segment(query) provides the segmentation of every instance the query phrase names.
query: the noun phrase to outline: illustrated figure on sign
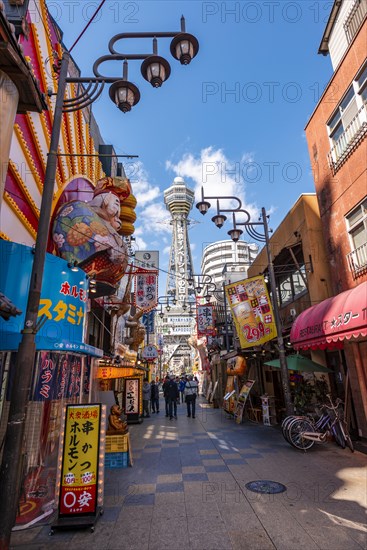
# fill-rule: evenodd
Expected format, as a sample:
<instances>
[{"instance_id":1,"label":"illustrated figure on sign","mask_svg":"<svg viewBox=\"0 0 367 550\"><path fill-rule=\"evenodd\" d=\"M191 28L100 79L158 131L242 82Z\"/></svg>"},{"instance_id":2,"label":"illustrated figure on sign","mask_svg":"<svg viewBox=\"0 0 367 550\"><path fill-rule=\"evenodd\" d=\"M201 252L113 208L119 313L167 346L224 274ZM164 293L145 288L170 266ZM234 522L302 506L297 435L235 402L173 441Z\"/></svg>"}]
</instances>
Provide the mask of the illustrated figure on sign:
<instances>
[{"instance_id":1,"label":"illustrated figure on sign","mask_svg":"<svg viewBox=\"0 0 367 550\"><path fill-rule=\"evenodd\" d=\"M116 290L118 283L126 271L128 260L128 250L123 238L124 228L123 203L131 196L131 187L128 179L120 177L105 177L97 182L91 201L74 200L63 204L58 211L53 224L52 235L57 254L69 262L75 263L98 283L103 284L103 291L98 295L107 295Z\"/></svg>"}]
</instances>

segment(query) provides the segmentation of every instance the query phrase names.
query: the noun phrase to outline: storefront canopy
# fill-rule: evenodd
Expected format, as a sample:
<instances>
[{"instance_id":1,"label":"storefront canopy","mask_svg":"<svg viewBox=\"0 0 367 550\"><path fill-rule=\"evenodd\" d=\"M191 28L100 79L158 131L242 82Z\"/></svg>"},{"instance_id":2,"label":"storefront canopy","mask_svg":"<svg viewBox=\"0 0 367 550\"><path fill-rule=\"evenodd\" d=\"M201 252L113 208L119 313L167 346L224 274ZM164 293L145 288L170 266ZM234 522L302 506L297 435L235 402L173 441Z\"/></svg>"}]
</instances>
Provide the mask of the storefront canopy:
<instances>
[{"instance_id":1,"label":"storefront canopy","mask_svg":"<svg viewBox=\"0 0 367 550\"><path fill-rule=\"evenodd\" d=\"M325 373L333 371L315 362L304 356L297 354L293 354L286 357L288 370L291 370L305 372L323 372ZM263 363L266 365L276 368L281 368L279 359L274 360Z\"/></svg>"},{"instance_id":2,"label":"storefront canopy","mask_svg":"<svg viewBox=\"0 0 367 550\"><path fill-rule=\"evenodd\" d=\"M367 336L367 281L350 290L343 292L316 305L306 310L299 315L293 324L290 336L291 343L295 349L323 349L337 347L341 347L343 341Z\"/></svg>"}]
</instances>

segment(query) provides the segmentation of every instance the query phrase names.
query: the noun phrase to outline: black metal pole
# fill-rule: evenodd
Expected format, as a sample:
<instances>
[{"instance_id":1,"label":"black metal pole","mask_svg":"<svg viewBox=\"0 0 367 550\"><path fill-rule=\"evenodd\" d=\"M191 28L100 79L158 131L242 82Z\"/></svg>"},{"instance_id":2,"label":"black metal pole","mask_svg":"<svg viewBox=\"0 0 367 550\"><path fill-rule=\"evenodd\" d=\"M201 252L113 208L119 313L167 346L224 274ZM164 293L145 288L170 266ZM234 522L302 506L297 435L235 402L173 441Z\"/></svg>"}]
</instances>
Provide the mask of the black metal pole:
<instances>
[{"instance_id":1,"label":"black metal pole","mask_svg":"<svg viewBox=\"0 0 367 550\"><path fill-rule=\"evenodd\" d=\"M47 245L51 211L57 165L57 152L60 136L63 104L68 66L70 57L68 52L64 52L61 64L50 146L47 162L37 234L30 284L25 321L21 342L18 349L13 380L9 413L0 474L0 550L8 550L12 528L15 522L21 481L22 456L24 451L23 445L26 417L34 364L36 347L35 342L36 328Z\"/></svg>"},{"instance_id":2,"label":"black metal pole","mask_svg":"<svg viewBox=\"0 0 367 550\"><path fill-rule=\"evenodd\" d=\"M277 332L277 338L279 351L279 355L283 394L285 403L286 413L288 415L294 414L294 407L292 403L289 379L289 375L285 353L284 341L282 334L282 327L277 300L275 275L269 237L269 233L266 213L265 208L262 208L262 217L264 228L268 261L268 266L271 290L272 294L272 302L274 313Z\"/></svg>"},{"instance_id":3,"label":"black metal pole","mask_svg":"<svg viewBox=\"0 0 367 550\"><path fill-rule=\"evenodd\" d=\"M223 289L224 303L225 326L225 332L226 350L228 354L230 350L229 340L228 327L227 308L227 304L225 287L225 283L223 281L222 285Z\"/></svg>"}]
</instances>

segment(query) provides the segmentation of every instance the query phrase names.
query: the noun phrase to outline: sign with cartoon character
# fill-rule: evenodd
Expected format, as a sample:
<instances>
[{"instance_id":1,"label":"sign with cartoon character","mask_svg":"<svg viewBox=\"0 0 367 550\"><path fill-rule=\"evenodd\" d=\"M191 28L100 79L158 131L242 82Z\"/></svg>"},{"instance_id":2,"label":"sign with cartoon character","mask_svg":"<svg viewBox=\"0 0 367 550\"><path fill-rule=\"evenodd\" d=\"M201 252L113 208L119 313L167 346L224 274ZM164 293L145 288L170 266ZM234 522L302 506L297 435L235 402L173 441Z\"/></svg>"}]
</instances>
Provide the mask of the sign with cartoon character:
<instances>
[{"instance_id":1,"label":"sign with cartoon character","mask_svg":"<svg viewBox=\"0 0 367 550\"><path fill-rule=\"evenodd\" d=\"M131 189L129 181L125 178L117 177L105 177L97 182L91 201L74 200L63 204L57 212L53 223L52 238L57 254L69 262L74 262L99 284L99 289L96 296L107 296L115 291L118 283L126 271L128 260L128 250L123 238L124 234L123 222L124 218L124 202L131 196Z\"/></svg>"}]
</instances>

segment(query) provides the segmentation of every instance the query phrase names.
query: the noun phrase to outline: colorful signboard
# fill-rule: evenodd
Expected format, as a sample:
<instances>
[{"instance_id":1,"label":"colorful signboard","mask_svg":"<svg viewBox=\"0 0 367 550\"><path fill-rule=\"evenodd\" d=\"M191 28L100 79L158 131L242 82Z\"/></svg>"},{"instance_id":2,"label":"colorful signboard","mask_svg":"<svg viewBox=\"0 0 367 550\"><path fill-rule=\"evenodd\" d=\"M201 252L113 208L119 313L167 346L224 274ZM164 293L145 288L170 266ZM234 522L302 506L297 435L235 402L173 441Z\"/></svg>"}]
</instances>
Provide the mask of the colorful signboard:
<instances>
[{"instance_id":1,"label":"colorful signboard","mask_svg":"<svg viewBox=\"0 0 367 550\"><path fill-rule=\"evenodd\" d=\"M77 355L44 351L39 354L38 368L37 370L38 374L33 398L35 401L40 400L51 400L75 397L79 397L80 393L82 362L82 358Z\"/></svg>"},{"instance_id":2,"label":"colorful signboard","mask_svg":"<svg viewBox=\"0 0 367 550\"><path fill-rule=\"evenodd\" d=\"M225 286L226 295L236 327L237 332L240 342L241 348L246 348L260 345L276 337L277 335L274 316L263 275L251 278L247 279Z\"/></svg>"},{"instance_id":3,"label":"colorful signboard","mask_svg":"<svg viewBox=\"0 0 367 550\"><path fill-rule=\"evenodd\" d=\"M157 359L158 355L158 351L156 346L152 345L147 345L143 348L142 353L142 357L147 361L153 361Z\"/></svg>"},{"instance_id":4,"label":"colorful signboard","mask_svg":"<svg viewBox=\"0 0 367 550\"><path fill-rule=\"evenodd\" d=\"M101 426L102 404L87 404L85 405L67 405L65 419L64 442L62 452L62 462L59 499L59 517L66 517L96 514L98 499L98 488L99 474L104 475L99 472L99 452L101 432Z\"/></svg>"},{"instance_id":5,"label":"colorful signboard","mask_svg":"<svg viewBox=\"0 0 367 550\"><path fill-rule=\"evenodd\" d=\"M137 268L150 269L159 270L159 251L144 251L135 251L135 264Z\"/></svg>"},{"instance_id":6,"label":"colorful signboard","mask_svg":"<svg viewBox=\"0 0 367 550\"><path fill-rule=\"evenodd\" d=\"M210 304L200 305L198 302L197 307L197 334L198 338L202 338L201 337L215 334L214 319L213 310L213 306Z\"/></svg>"},{"instance_id":7,"label":"colorful signboard","mask_svg":"<svg viewBox=\"0 0 367 550\"><path fill-rule=\"evenodd\" d=\"M143 271L145 270L138 270L135 274L135 281L134 304L139 310L143 310L145 312L149 312L157 306L158 300L157 292L158 272L151 270Z\"/></svg>"},{"instance_id":8,"label":"colorful signboard","mask_svg":"<svg viewBox=\"0 0 367 550\"><path fill-rule=\"evenodd\" d=\"M52 350L88 353L95 355L102 355L101 351L83 343L84 326L86 317L88 294L88 279L85 273L80 269L75 272L70 269L66 261L51 254L46 255L38 318L46 321L36 333L36 346L38 350ZM0 317L0 350L17 350L21 339L21 332L24 327L31 273L34 256L32 248L16 243L0 240L0 289L23 313L6 321Z\"/></svg>"},{"instance_id":9,"label":"colorful signboard","mask_svg":"<svg viewBox=\"0 0 367 550\"><path fill-rule=\"evenodd\" d=\"M155 322L154 324L155 318L155 313L154 311L150 311L150 312L143 315L141 321L144 326L146 330L146 334L154 334L154 328Z\"/></svg>"}]
</instances>

